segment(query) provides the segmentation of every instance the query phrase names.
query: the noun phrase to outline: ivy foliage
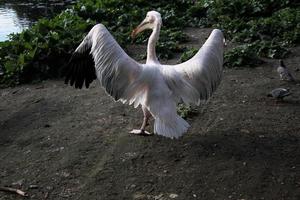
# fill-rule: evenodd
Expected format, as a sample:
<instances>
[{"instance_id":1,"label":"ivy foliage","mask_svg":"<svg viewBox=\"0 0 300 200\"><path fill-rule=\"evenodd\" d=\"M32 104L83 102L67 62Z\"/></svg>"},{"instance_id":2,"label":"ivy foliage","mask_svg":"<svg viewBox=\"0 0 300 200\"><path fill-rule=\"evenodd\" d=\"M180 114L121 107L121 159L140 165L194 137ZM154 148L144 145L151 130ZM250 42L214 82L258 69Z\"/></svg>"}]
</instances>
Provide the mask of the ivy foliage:
<instances>
[{"instance_id":1,"label":"ivy foliage","mask_svg":"<svg viewBox=\"0 0 300 200\"><path fill-rule=\"evenodd\" d=\"M0 64L3 68L4 74L0 77L1 83L12 84L16 84L56 77L60 72L62 65L67 62L67 59L70 55L71 51L73 51L75 46L83 37L84 33L90 29L95 22L89 20L85 20L78 16L73 14L72 10L66 10L51 20L43 19L39 20L38 23L18 34L12 34L9 41L0 42Z\"/></svg>"},{"instance_id":2,"label":"ivy foliage","mask_svg":"<svg viewBox=\"0 0 300 200\"><path fill-rule=\"evenodd\" d=\"M195 5L190 8L191 15L197 17L201 18L202 26L215 27L221 29L225 33L226 39L236 44L234 48L230 49L225 55L225 66L230 67L250 66L251 67L255 66L261 63L260 57L273 58L284 58L288 56L289 52L288 48L300 43L300 4L294 0L218 0L214 1L210 0L199 0Z\"/></svg>"},{"instance_id":3,"label":"ivy foliage","mask_svg":"<svg viewBox=\"0 0 300 200\"><path fill-rule=\"evenodd\" d=\"M176 53L183 53L184 49L180 44L186 41L187 37L181 30L187 26L220 28L224 32L227 39L234 41L237 45L225 54L225 65L229 67L254 66L259 62L259 57L282 58L288 55L288 48L300 43L300 13L299 4L297 0L193 0L166 0L162 1L156 0L151 1L141 0L129 0L125 2L120 0L78 0L75 4L52 19L41 19L35 25L21 33L11 35L9 41L0 42L0 84L16 84L56 77L60 75L60 70L67 62L71 54L91 27L97 23L103 23L110 31L123 48L134 41L129 37L132 29L138 25L149 10L156 10L162 14L164 28L162 29L157 49L159 58L170 58ZM149 32L145 32L136 39L135 43L144 43L149 36ZM182 55L182 60L192 56L197 50L191 50Z\"/></svg>"},{"instance_id":4,"label":"ivy foliage","mask_svg":"<svg viewBox=\"0 0 300 200\"><path fill-rule=\"evenodd\" d=\"M203 16L207 18L207 25L217 27L221 29L225 32L227 39L231 40L237 44L237 46L226 53L225 58L225 66L229 67L248 66L254 66L259 63L259 57L276 58L283 58L287 56L289 52L288 48L300 43L300 11L299 2L296 0L218 0L214 1L208 0L199 0L196 6L197 7L202 10Z\"/></svg>"},{"instance_id":5,"label":"ivy foliage","mask_svg":"<svg viewBox=\"0 0 300 200\"><path fill-rule=\"evenodd\" d=\"M0 66L1 70L0 79L0 84L16 84L56 77L60 75L61 68L66 64L71 54L91 27L97 23L101 23L105 25L124 49L129 44L133 42L129 35L132 29L139 24L149 10L158 10L162 15L164 23L164 28L161 32L160 39L157 49L159 58L168 58L172 57L174 53L182 52L184 48L180 47L180 43L186 41L186 35L182 33L182 28L187 24L183 23L189 18L185 11L195 3L192 1L181 0L171 1L172 0L161 1L155 0L150 2L145 0L129 0L125 2L120 0L78 0L76 4L61 13L52 19L41 19L35 25L21 33L10 35L10 41L0 42ZM149 32L139 37L136 42L139 43L144 43L149 36Z\"/></svg>"}]
</instances>

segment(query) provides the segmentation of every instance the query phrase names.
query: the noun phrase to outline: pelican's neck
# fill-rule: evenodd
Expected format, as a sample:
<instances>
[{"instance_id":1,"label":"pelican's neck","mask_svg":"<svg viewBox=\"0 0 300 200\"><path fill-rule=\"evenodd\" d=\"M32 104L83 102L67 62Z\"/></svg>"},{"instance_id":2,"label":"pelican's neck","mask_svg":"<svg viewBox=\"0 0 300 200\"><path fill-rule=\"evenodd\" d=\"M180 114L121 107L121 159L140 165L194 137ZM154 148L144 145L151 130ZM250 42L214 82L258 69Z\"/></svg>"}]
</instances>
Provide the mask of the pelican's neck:
<instances>
[{"instance_id":1,"label":"pelican's neck","mask_svg":"<svg viewBox=\"0 0 300 200\"><path fill-rule=\"evenodd\" d=\"M148 41L147 50L147 58L146 63L159 63L158 59L156 55L156 51L155 46L156 48L156 42L158 41L160 32L160 26L158 23L157 25L153 30L151 35Z\"/></svg>"}]
</instances>

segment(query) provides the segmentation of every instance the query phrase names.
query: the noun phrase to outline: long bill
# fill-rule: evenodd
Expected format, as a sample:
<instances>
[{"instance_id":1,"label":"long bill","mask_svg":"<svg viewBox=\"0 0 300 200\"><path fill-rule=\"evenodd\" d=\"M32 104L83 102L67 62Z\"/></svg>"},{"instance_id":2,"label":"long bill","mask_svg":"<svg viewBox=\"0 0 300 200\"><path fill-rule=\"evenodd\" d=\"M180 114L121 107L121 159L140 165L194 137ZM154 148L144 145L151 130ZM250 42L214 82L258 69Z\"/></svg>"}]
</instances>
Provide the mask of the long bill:
<instances>
[{"instance_id":1,"label":"long bill","mask_svg":"<svg viewBox=\"0 0 300 200\"><path fill-rule=\"evenodd\" d=\"M147 30L147 26L149 23L150 22L145 20L140 24L132 31L131 36L133 38L137 37L135 36L137 35L141 32L145 30L146 28Z\"/></svg>"}]
</instances>

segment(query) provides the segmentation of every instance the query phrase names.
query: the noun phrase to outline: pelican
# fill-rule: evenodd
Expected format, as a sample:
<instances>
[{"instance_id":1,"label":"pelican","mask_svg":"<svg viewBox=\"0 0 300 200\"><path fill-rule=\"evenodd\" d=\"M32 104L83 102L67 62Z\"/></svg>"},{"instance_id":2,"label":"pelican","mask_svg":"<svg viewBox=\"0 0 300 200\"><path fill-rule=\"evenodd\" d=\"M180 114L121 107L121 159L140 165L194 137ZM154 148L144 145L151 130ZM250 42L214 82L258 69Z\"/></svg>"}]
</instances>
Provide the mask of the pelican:
<instances>
[{"instance_id":1,"label":"pelican","mask_svg":"<svg viewBox=\"0 0 300 200\"><path fill-rule=\"evenodd\" d=\"M216 89L220 82L222 77L223 63L224 37L221 31L217 29L213 30L207 40L194 57L183 63L176 65L164 65L160 63L156 55L155 47L158 40L160 31L162 24L161 14L155 11L151 11L147 13L146 17L133 31L131 36L134 37L141 32L147 29L152 30L147 47L147 58L145 64L139 63L126 54L102 23L95 25L86 36L74 52L67 66L67 70L65 83L78 88L82 88L84 84L88 88L90 84L94 79L98 79L101 85L110 96L116 101L132 105L136 108L141 105L144 117L140 129L133 129L130 133L143 135L154 134L145 130L151 115L154 119L154 133L160 135L171 138L177 138L183 135L188 129L190 125L176 113L176 107L179 102L189 105L194 104L199 106L201 103L206 102Z\"/></svg>"}]
</instances>

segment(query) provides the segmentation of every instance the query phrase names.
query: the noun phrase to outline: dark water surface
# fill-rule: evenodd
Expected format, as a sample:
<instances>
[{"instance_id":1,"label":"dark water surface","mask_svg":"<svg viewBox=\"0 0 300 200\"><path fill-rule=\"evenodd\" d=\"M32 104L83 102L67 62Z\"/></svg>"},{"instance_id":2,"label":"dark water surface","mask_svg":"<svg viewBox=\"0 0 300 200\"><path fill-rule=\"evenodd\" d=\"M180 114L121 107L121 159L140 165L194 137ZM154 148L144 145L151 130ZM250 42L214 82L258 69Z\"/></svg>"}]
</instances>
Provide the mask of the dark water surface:
<instances>
[{"instance_id":1,"label":"dark water surface","mask_svg":"<svg viewBox=\"0 0 300 200\"><path fill-rule=\"evenodd\" d=\"M52 17L59 12L75 1L71 0L64 0L66 1L58 0L29 0L25 1L13 0L1 0L0 3L0 41L7 40L10 33L16 33L20 32L24 29L28 28L30 26L39 19L43 17L47 17L48 18Z\"/></svg>"}]
</instances>

